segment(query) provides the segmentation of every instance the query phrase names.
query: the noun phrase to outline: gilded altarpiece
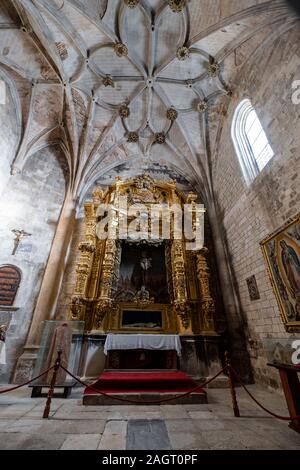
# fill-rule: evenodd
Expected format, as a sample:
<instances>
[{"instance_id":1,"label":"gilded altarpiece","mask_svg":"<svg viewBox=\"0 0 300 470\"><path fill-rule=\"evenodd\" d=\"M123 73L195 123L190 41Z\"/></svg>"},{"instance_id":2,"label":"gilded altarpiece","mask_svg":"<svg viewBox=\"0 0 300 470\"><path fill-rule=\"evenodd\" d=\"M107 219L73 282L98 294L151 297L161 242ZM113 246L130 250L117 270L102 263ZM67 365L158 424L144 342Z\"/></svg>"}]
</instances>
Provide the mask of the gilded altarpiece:
<instances>
[{"instance_id":1,"label":"gilded altarpiece","mask_svg":"<svg viewBox=\"0 0 300 470\"><path fill-rule=\"evenodd\" d=\"M212 296L210 286L210 273L208 262L209 250L191 251L187 250L185 240L174 239L174 221L170 225L170 240L150 240L141 236L138 240L114 238L100 239L97 235L97 225L100 221L98 210L100 204L118 205L120 198L126 196L129 207L134 204L141 204L149 209L149 226L157 221L150 210L155 205L168 208L177 203L183 208L184 203L195 202L197 198L195 194L184 195L177 191L175 181L165 182L153 180L149 175L145 174L132 180L124 181L120 178L104 192L100 187L93 191L93 201L84 203L86 224L85 238L79 245L80 256L77 268L77 280L70 308L70 315L73 320L84 320L87 334L102 335L109 333L137 333L178 334L184 338L203 337L217 337L214 321L215 315L215 302ZM155 277L155 262L160 259L159 282ZM121 211L116 209L116 220L111 222L120 223ZM132 217L126 214L127 223L131 222ZM137 266L145 268L138 271ZM161 278L163 272L165 280Z\"/></svg>"}]
</instances>

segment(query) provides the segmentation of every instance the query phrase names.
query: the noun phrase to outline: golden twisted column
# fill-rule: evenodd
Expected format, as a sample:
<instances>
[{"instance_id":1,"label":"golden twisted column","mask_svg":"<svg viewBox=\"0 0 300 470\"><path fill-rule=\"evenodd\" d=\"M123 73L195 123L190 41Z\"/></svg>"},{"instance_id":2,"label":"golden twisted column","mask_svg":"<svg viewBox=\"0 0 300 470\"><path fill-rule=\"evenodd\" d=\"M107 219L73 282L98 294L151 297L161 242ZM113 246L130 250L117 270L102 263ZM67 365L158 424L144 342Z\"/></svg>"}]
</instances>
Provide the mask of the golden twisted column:
<instances>
[{"instance_id":1,"label":"golden twisted column","mask_svg":"<svg viewBox=\"0 0 300 470\"><path fill-rule=\"evenodd\" d=\"M93 259L96 248L96 218L93 204L85 204L86 226L85 240L79 244L80 256L76 271L77 275L74 293L71 304L71 312L73 320L83 320L84 318L86 302L85 302L87 291L89 277L92 267Z\"/></svg>"}]
</instances>

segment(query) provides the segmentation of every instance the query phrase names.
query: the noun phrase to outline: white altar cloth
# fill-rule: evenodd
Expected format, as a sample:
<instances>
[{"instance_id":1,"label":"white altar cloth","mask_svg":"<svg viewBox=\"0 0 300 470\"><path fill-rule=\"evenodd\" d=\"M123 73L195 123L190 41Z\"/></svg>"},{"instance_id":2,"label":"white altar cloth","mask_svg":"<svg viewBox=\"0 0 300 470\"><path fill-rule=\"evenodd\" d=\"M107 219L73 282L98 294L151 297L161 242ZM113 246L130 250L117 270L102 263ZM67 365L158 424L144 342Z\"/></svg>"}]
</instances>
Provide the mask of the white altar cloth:
<instances>
[{"instance_id":1,"label":"white altar cloth","mask_svg":"<svg viewBox=\"0 0 300 470\"><path fill-rule=\"evenodd\" d=\"M108 334L105 342L104 349L105 356L109 350L128 350L137 349L160 350L176 350L179 357L181 354L181 344L179 335L137 334Z\"/></svg>"}]
</instances>

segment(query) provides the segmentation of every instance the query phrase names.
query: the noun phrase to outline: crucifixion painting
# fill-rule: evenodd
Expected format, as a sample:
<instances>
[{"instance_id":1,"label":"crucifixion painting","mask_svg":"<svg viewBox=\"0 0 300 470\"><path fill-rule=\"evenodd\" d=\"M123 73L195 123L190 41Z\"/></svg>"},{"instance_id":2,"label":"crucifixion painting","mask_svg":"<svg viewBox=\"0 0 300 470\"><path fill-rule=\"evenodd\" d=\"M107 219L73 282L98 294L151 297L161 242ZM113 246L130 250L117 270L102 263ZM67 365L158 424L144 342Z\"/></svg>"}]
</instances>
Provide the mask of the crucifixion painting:
<instances>
[{"instance_id":1,"label":"crucifixion painting","mask_svg":"<svg viewBox=\"0 0 300 470\"><path fill-rule=\"evenodd\" d=\"M28 233L23 230L21 230L13 229L12 231L15 235L14 244L14 248L12 254L13 255L15 255L22 240L26 237L29 237L33 234Z\"/></svg>"}]
</instances>

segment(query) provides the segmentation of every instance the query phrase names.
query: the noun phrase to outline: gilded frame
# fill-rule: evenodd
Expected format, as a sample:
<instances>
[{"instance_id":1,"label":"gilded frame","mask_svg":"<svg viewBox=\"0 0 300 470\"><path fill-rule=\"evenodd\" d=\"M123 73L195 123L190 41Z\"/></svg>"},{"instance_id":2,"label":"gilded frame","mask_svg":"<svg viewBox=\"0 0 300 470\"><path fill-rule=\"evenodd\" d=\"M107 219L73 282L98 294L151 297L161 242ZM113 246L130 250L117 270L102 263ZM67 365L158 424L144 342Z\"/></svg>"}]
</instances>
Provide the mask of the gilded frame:
<instances>
[{"instance_id":1,"label":"gilded frame","mask_svg":"<svg viewBox=\"0 0 300 470\"><path fill-rule=\"evenodd\" d=\"M296 332L300 332L300 291L294 287L293 281L291 282L287 268L285 253L289 253L289 257L297 264L296 269L299 270L300 260L300 213L294 217L273 233L267 237L260 243L262 250L268 273L279 308L282 320L287 331L291 333ZM300 284L300 279L296 282ZM284 246L282 242L285 242Z\"/></svg>"},{"instance_id":2,"label":"gilded frame","mask_svg":"<svg viewBox=\"0 0 300 470\"><path fill-rule=\"evenodd\" d=\"M177 328L176 321L170 310L170 306L166 304L150 304L145 307L141 307L133 304L123 302L125 303L119 303L114 314L108 317L108 321L106 327L106 332L111 332L126 333L130 332L132 333L137 332L135 333L168 334L177 334ZM127 310L146 311L157 311L161 312L162 316L162 328L143 328L145 327L137 328L127 328L122 325L122 321L123 311Z\"/></svg>"},{"instance_id":3,"label":"gilded frame","mask_svg":"<svg viewBox=\"0 0 300 470\"><path fill-rule=\"evenodd\" d=\"M140 333L141 332L151 332L155 333L156 332L160 334L164 332L166 323L165 314L164 309L157 305L158 304L151 305L146 308L142 308L135 306L131 305L126 306L121 306L119 320L119 327L120 331L128 331L132 332L136 331ZM157 328L137 327L123 326L123 318L124 312L128 311L132 311L141 312L153 311L161 313L161 327Z\"/></svg>"}]
</instances>

